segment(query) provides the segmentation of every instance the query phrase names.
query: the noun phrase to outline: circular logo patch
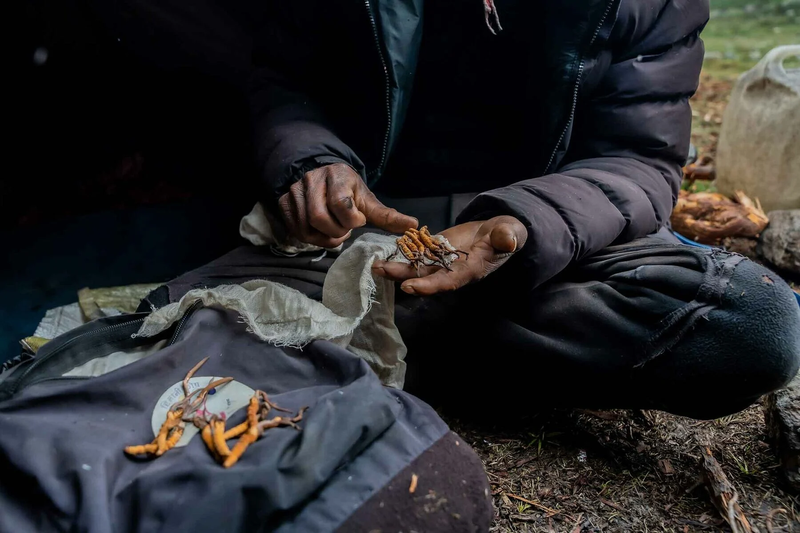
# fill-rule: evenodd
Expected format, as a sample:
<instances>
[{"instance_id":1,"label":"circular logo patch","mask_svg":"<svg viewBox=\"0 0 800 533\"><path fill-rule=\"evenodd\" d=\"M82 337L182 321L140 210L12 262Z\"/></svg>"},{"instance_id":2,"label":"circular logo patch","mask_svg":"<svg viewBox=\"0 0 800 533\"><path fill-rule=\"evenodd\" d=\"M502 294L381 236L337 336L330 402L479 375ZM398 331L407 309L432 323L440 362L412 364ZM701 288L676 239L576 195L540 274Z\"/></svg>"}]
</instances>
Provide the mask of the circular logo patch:
<instances>
[{"instance_id":1,"label":"circular logo patch","mask_svg":"<svg viewBox=\"0 0 800 533\"><path fill-rule=\"evenodd\" d=\"M197 414L201 416L205 413L215 414L225 420L237 411L247 406L255 390L237 381L232 381L209 391L205 401L198 410ZM155 438L166 418L169 407L185 398L182 381L179 381L164 392L157 402L150 421ZM188 383L189 392L206 387L212 381L222 379L221 377L192 377ZM186 423L184 432L176 447L185 446L200 430L191 423Z\"/></svg>"}]
</instances>

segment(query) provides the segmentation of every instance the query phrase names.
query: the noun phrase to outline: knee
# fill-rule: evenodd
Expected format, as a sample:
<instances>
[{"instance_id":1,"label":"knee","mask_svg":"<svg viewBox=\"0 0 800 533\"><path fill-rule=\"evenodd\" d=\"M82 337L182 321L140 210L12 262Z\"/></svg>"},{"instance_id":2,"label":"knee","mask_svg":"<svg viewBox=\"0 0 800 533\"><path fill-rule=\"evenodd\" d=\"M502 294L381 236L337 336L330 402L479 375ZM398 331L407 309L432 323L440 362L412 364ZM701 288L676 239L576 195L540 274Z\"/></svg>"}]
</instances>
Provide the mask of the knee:
<instances>
[{"instance_id":1,"label":"knee","mask_svg":"<svg viewBox=\"0 0 800 533\"><path fill-rule=\"evenodd\" d=\"M800 366L800 309L792 291L784 281L775 274L751 261L743 260L736 265L730 273L713 280L724 285L715 299L713 309L667 353L648 364L649 393L657 407L676 414L705 419L716 418L742 410L766 394L781 388L794 378ZM732 257L713 252L715 265L723 265Z\"/></svg>"},{"instance_id":2,"label":"knee","mask_svg":"<svg viewBox=\"0 0 800 533\"><path fill-rule=\"evenodd\" d=\"M757 393L760 385L763 393L771 392L784 386L796 376L800 365L800 308L792 290L780 277L763 267L750 261L742 261L734 271L720 309L722 330L719 336L730 336L732 347L741 346L738 352L752 360L741 370L750 372Z\"/></svg>"},{"instance_id":3,"label":"knee","mask_svg":"<svg viewBox=\"0 0 800 533\"><path fill-rule=\"evenodd\" d=\"M800 309L793 292L785 282L774 273L750 261L741 261L733 271L720 304L708 316L708 322L698 328L701 352L711 361L715 361L715 378L711 380L727 400L727 411L734 412L747 406L763 395L783 387L797 375L800 364Z\"/></svg>"}]
</instances>

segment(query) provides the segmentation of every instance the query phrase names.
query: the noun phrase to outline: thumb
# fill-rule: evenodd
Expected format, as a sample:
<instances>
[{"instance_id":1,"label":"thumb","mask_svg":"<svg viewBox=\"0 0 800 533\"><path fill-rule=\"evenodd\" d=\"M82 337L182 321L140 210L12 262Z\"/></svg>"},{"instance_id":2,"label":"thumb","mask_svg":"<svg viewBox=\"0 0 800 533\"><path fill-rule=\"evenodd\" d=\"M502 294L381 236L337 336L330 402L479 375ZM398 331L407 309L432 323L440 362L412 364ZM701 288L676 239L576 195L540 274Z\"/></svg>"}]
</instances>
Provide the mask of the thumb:
<instances>
[{"instance_id":1,"label":"thumb","mask_svg":"<svg viewBox=\"0 0 800 533\"><path fill-rule=\"evenodd\" d=\"M363 205L359 208L366 217L367 222L381 229L394 233L402 233L409 229L418 227L418 222L416 218L401 213L395 209L387 207L382 203L371 193L363 196Z\"/></svg>"},{"instance_id":2,"label":"thumb","mask_svg":"<svg viewBox=\"0 0 800 533\"><path fill-rule=\"evenodd\" d=\"M504 253L514 253L523 247L527 239L527 233L526 229L522 223L512 217L502 217L503 219L508 218L511 220L503 220L498 222L492 229L490 235L490 244L497 252Z\"/></svg>"}]
</instances>

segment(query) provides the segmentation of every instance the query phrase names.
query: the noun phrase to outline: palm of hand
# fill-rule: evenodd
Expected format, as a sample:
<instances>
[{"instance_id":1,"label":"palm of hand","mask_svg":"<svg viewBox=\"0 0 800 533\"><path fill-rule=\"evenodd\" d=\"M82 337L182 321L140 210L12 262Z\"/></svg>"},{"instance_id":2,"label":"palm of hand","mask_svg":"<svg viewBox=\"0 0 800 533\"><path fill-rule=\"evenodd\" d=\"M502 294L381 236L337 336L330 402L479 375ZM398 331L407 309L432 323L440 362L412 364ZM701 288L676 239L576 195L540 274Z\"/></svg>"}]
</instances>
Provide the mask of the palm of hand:
<instances>
[{"instance_id":1,"label":"palm of hand","mask_svg":"<svg viewBox=\"0 0 800 533\"><path fill-rule=\"evenodd\" d=\"M441 232L453 247L468 252L469 256L455 261L450 272L439 267L424 267L420 269L419 278L415 269L404 263L378 262L373 266L375 274L397 281L402 281L401 289L409 294L430 295L447 291L452 291L484 278L501 266L517 251L523 247L527 238L527 230L516 218L508 216L499 216L486 221L474 221L458 225Z\"/></svg>"}]
</instances>

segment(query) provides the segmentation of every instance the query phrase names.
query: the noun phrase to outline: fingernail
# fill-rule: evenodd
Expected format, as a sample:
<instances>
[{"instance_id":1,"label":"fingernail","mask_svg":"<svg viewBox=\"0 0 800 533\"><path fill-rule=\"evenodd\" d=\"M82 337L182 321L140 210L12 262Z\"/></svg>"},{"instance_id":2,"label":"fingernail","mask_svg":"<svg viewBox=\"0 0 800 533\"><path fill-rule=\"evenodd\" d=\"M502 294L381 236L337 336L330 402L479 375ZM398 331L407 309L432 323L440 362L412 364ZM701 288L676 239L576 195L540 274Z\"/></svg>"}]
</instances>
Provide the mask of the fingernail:
<instances>
[{"instance_id":1,"label":"fingernail","mask_svg":"<svg viewBox=\"0 0 800 533\"><path fill-rule=\"evenodd\" d=\"M401 289L408 294L415 295L416 293L415 289L413 285L401 285Z\"/></svg>"},{"instance_id":2,"label":"fingernail","mask_svg":"<svg viewBox=\"0 0 800 533\"><path fill-rule=\"evenodd\" d=\"M518 241L516 235L514 235L512 236L514 244L514 249L513 247L512 252L516 252L518 244Z\"/></svg>"}]
</instances>

